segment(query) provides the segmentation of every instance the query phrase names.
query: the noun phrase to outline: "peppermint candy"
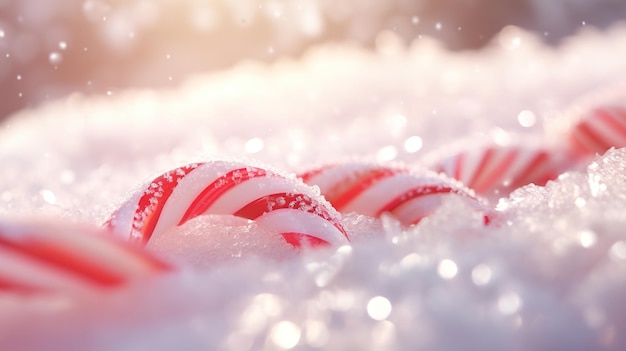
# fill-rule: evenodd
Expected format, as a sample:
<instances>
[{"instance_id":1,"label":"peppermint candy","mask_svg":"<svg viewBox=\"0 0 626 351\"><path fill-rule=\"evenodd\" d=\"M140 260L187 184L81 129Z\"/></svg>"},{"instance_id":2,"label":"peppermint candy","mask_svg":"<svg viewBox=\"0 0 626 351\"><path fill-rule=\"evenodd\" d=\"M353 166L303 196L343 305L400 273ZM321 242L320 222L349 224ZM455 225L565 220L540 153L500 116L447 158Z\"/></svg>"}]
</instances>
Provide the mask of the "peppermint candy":
<instances>
[{"instance_id":1,"label":"peppermint candy","mask_svg":"<svg viewBox=\"0 0 626 351\"><path fill-rule=\"evenodd\" d=\"M0 291L5 290L27 293L48 292L77 292L121 285L148 275L169 270L170 266L137 247L116 239L93 228L56 222L10 223L0 222Z\"/></svg>"},{"instance_id":2,"label":"peppermint candy","mask_svg":"<svg viewBox=\"0 0 626 351\"><path fill-rule=\"evenodd\" d=\"M394 167L375 164L350 162L352 163L334 164L320 167L301 174L300 176L305 183L318 186L325 197L337 210L343 213L353 212L379 218L383 213L389 213L405 225L416 224L424 218L434 212L445 198L452 196L459 196L472 202L477 208L484 209L483 205L474 195L471 190L467 189L453 180L425 170L419 172L402 167Z\"/></svg>"},{"instance_id":3,"label":"peppermint candy","mask_svg":"<svg viewBox=\"0 0 626 351\"><path fill-rule=\"evenodd\" d=\"M134 241L145 243L152 237L161 235L170 228L183 224L193 218L203 214L228 214L253 220L281 234L288 243L296 247L327 245L342 245L349 242L348 236L340 222L340 215L312 188L298 180L260 168L237 162L211 161L212 162L190 164L164 173L142 187L112 215L105 225L119 235Z\"/></svg>"},{"instance_id":4,"label":"peppermint candy","mask_svg":"<svg viewBox=\"0 0 626 351\"><path fill-rule=\"evenodd\" d=\"M615 103L596 107L589 109L579 117L571 129L567 138L570 146L578 153L582 155L586 155L603 154L612 147L620 148L626 146L626 103L619 104Z\"/></svg>"},{"instance_id":5,"label":"peppermint candy","mask_svg":"<svg viewBox=\"0 0 626 351\"><path fill-rule=\"evenodd\" d=\"M621 82L595 90L582 96L563 113L563 118L556 119L548 126L559 139L564 141L565 146L575 154L581 161L586 162L596 154L603 154L612 147L619 148L626 147L626 96L624 92L626 88L626 82Z\"/></svg>"},{"instance_id":6,"label":"peppermint candy","mask_svg":"<svg viewBox=\"0 0 626 351\"><path fill-rule=\"evenodd\" d=\"M548 181L554 179L567 168L567 152L557 152L541 147L526 146L521 144L503 145L492 144L461 151L444 157L432 167L435 171L444 173L458 180L478 193L484 195L495 195L502 196L522 186L532 183L543 186Z\"/></svg>"}]
</instances>

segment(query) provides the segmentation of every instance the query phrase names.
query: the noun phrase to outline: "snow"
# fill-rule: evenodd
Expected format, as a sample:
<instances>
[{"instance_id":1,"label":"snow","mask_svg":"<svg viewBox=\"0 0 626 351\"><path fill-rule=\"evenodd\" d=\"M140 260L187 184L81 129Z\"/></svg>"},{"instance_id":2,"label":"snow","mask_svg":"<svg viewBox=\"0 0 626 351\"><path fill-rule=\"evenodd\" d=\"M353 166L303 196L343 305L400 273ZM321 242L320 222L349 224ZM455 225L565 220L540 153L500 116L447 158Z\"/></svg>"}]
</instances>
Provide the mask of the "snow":
<instances>
[{"instance_id":1,"label":"snow","mask_svg":"<svg viewBox=\"0 0 626 351\"><path fill-rule=\"evenodd\" d=\"M225 216L200 216L152 241L146 248L181 267L178 271L111 291L81 296L19 296L0 293L0 349L42 350L301 349L555 350L626 349L625 277L626 273L626 149L613 149L542 187L528 185L497 202L495 221L486 227L466 202L452 198L417 226L406 228L389 216L377 219L347 213L342 219L352 245L304 252L295 252L257 223ZM141 186L161 173L191 162L219 159L268 164L279 172L297 173L316 165L353 159L418 165L427 154L448 148L459 140L481 140L504 131L562 148L562 127L572 118L567 112L588 94L617 85L626 78L626 27L616 27L605 33L585 31L556 49L543 46L536 37L515 27L507 27L483 51L450 53L426 36L406 47L390 33L383 35L375 53L346 45L320 45L299 59L282 59L271 65L244 61L232 69L193 77L170 90L126 90L98 96L74 95L14 114L0 129L0 217L7 221L16 216L52 216L99 225Z\"/></svg>"}]
</instances>

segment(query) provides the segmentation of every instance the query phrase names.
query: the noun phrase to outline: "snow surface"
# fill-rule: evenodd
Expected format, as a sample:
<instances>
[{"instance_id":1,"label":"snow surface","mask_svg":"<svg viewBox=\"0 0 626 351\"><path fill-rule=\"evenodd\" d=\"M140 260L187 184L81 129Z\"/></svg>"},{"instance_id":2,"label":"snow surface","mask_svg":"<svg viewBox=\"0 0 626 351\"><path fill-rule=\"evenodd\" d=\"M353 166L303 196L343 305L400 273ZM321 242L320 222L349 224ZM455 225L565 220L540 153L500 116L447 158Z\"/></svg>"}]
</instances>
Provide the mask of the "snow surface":
<instances>
[{"instance_id":1,"label":"snow surface","mask_svg":"<svg viewBox=\"0 0 626 351\"><path fill-rule=\"evenodd\" d=\"M391 218L374 219L352 213L342 219L354 245L303 253L295 252L254 223L222 216L199 217L149 243L147 248L181 266L181 271L120 289L87 296L24 297L0 294L0 350L69 350L324 349L523 350L622 350L626 348L626 174L626 148L595 157L582 170L569 172L545 187L525 186L498 203L498 220L486 228L463 201L449 201L417 227L403 228ZM417 164L427 155L460 141L521 134L559 148L574 105L589 93L616 85L626 78L626 27L616 28L605 33L583 32L557 49L543 47L538 39L514 27L506 27L489 47L479 52L450 53L428 38L417 39L408 49L390 32L382 33L375 53L346 46L321 45L296 61L285 59L271 65L247 62L227 71L194 77L175 89L123 91L101 96L84 96L78 93L32 110L22 110L0 127L0 216L8 220L15 216L56 216L66 220L99 224L140 185L162 172L189 162L211 159L250 159L285 172L297 172L322 163L354 159Z\"/></svg>"}]
</instances>

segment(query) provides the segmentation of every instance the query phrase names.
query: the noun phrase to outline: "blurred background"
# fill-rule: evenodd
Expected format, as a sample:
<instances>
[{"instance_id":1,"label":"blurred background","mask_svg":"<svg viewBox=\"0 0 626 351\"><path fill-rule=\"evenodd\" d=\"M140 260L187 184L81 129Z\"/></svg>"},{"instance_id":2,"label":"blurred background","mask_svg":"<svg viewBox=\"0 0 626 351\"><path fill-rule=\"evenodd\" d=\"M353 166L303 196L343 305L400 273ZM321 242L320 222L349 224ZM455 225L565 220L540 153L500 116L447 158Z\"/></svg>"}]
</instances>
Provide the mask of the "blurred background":
<instances>
[{"instance_id":1,"label":"blurred background","mask_svg":"<svg viewBox=\"0 0 626 351\"><path fill-rule=\"evenodd\" d=\"M296 58L312 46L320 43L335 42L373 48L378 34L384 31L391 31L408 43L419 36L429 36L439 39L449 50L478 50L505 26L512 25L534 31L550 45L557 45L582 27L592 27L602 30L626 18L626 1L622 0L321 0L29 0L0 0L0 121L16 110L35 106L43 102L75 92L87 94L113 94L128 87L155 88L175 86L191 74L227 68L242 60L258 60L269 62L287 56Z\"/></svg>"}]
</instances>

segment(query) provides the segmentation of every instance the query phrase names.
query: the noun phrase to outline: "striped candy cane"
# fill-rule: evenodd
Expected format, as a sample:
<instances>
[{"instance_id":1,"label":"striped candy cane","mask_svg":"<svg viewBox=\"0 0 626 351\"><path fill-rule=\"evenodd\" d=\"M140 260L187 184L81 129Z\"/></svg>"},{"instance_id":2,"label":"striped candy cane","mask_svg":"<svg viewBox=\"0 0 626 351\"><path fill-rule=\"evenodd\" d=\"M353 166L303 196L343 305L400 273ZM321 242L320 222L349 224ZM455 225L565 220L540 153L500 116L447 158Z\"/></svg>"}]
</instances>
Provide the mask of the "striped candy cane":
<instances>
[{"instance_id":1,"label":"striped candy cane","mask_svg":"<svg viewBox=\"0 0 626 351\"><path fill-rule=\"evenodd\" d=\"M549 180L555 179L565 168L564 161L566 157L565 153L560 154L540 147L527 147L519 145L488 145L459 152L445 158L433 167L437 172L442 172L458 180L480 194L502 196L519 187L532 183L539 185L543 185Z\"/></svg>"},{"instance_id":2,"label":"striped candy cane","mask_svg":"<svg viewBox=\"0 0 626 351\"><path fill-rule=\"evenodd\" d=\"M141 277L171 269L168 265L139 248L105 234L94 228L55 222L16 223L0 222L0 291L7 290L27 293L48 292L72 292L87 291L105 287L118 286Z\"/></svg>"},{"instance_id":3,"label":"striped candy cane","mask_svg":"<svg viewBox=\"0 0 626 351\"><path fill-rule=\"evenodd\" d=\"M434 212L444 198L451 196L460 196L469 200L483 210L483 205L473 196L472 192L454 181L441 176L429 171L418 173L402 167L392 167L375 164L354 162L329 165L306 172L300 175L305 183L318 186L325 197L338 211L345 213L354 212L374 217L378 217L384 213L389 213L405 225L415 224L425 217Z\"/></svg>"},{"instance_id":4,"label":"striped candy cane","mask_svg":"<svg viewBox=\"0 0 626 351\"><path fill-rule=\"evenodd\" d=\"M145 243L152 237L160 235L173 226L181 225L193 218L203 214L229 214L253 220L281 234L286 241L294 246L341 245L349 242L348 237L340 222L340 215L310 187L300 181L259 168L236 162L213 161L211 162L190 164L167 172L145 185L117 210L106 224L113 231L124 237Z\"/></svg>"},{"instance_id":5,"label":"striped candy cane","mask_svg":"<svg viewBox=\"0 0 626 351\"><path fill-rule=\"evenodd\" d=\"M569 132L568 139L569 144L578 154L585 155L604 154L609 148L614 147L619 148L626 147L626 103L609 105L592 108L580 116Z\"/></svg>"}]
</instances>

